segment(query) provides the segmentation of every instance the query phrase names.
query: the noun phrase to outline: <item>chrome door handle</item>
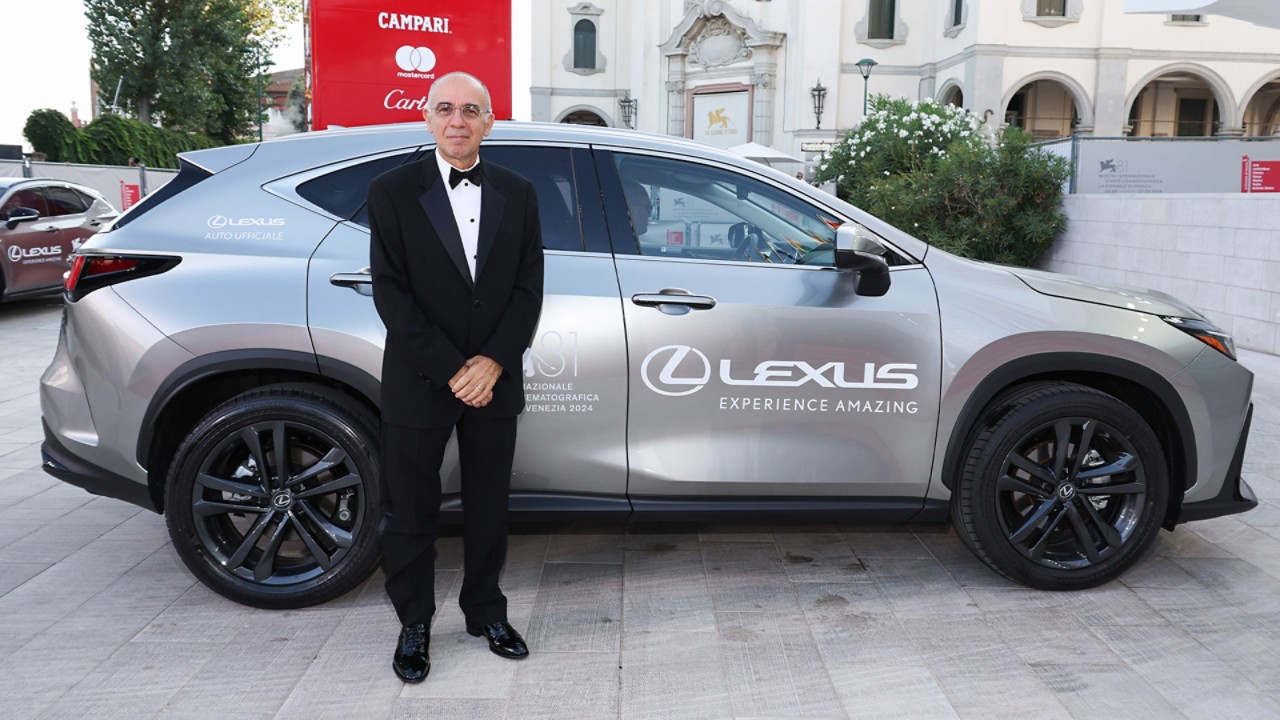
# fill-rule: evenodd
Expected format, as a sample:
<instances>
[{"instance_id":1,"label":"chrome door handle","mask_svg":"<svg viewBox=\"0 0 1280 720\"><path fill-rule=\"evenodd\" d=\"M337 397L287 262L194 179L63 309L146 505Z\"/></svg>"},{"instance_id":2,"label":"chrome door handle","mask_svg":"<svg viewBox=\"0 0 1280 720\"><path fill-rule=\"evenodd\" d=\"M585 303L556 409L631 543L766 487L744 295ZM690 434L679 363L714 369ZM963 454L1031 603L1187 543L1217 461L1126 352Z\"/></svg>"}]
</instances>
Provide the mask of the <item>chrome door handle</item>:
<instances>
[{"instance_id":1,"label":"chrome door handle","mask_svg":"<svg viewBox=\"0 0 1280 720\"><path fill-rule=\"evenodd\" d=\"M330 276L330 283L336 286L350 288L354 290L358 293L365 296L372 296L372 284L371 269L367 267L357 272L337 273Z\"/></svg>"},{"instance_id":2,"label":"chrome door handle","mask_svg":"<svg viewBox=\"0 0 1280 720\"><path fill-rule=\"evenodd\" d=\"M678 288L665 288L655 293L637 293L631 297L632 302L638 305L656 307L667 314L685 314L692 309L701 310L707 310L715 307L716 301L714 297L702 295L695 295L686 290Z\"/></svg>"},{"instance_id":3,"label":"chrome door handle","mask_svg":"<svg viewBox=\"0 0 1280 720\"><path fill-rule=\"evenodd\" d=\"M43 229L44 232L49 233L57 233L59 229L55 226L50 226Z\"/></svg>"}]
</instances>

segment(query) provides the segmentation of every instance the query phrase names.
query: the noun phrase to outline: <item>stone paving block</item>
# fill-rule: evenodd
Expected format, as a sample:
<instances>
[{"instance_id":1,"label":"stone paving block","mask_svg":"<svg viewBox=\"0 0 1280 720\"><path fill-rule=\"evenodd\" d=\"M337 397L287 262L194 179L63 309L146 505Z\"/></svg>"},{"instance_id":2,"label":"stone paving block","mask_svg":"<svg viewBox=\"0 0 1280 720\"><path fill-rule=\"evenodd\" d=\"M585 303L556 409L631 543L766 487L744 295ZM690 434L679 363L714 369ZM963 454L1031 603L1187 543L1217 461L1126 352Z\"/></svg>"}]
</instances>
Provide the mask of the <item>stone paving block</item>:
<instances>
[{"instance_id":1,"label":"stone paving block","mask_svg":"<svg viewBox=\"0 0 1280 720\"><path fill-rule=\"evenodd\" d=\"M772 543L742 542L704 542L702 551L708 586L717 612L740 611L759 611L792 612L798 610L795 591L785 572L776 546Z\"/></svg>"},{"instance_id":2,"label":"stone paving block","mask_svg":"<svg viewBox=\"0 0 1280 720\"><path fill-rule=\"evenodd\" d=\"M1041 681L1071 713L1074 718L1115 718L1161 720L1184 717L1182 713L1132 669L1122 665L1099 665L1075 662L1034 663L1031 667Z\"/></svg>"},{"instance_id":3,"label":"stone paving block","mask_svg":"<svg viewBox=\"0 0 1280 720\"><path fill-rule=\"evenodd\" d=\"M390 666L391 652L332 651L319 654L292 690L276 717L280 720L350 720L354 718L384 718L390 715L405 686L393 673Z\"/></svg>"},{"instance_id":4,"label":"stone paving block","mask_svg":"<svg viewBox=\"0 0 1280 720\"><path fill-rule=\"evenodd\" d=\"M804 615L836 694L850 718L948 718L957 717L941 688L908 638L906 627L890 610L878 586L866 583L820 584L797 585L797 590Z\"/></svg>"},{"instance_id":5,"label":"stone paving block","mask_svg":"<svg viewBox=\"0 0 1280 720\"><path fill-rule=\"evenodd\" d=\"M791 582L838 582L859 580L866 582L871 582L865 569L854 553L845 537L841 534L808 533L804 534L775 534L775 541L782 558L783 568Z\"/></svg>"},{"instance_id":6,"label":"stone paving block","mask_svg":"<svg viewBox=\"0 0 1280 720\"><path fill-rule=\"evenodd\" d=\"M462 718L506 718L507 701L503 699L493 699L400 697L394 700L388 716L389 720L456 720Z\"/></svg>"},{"instance_id":7,"label":"stone paving block","mask_svg":"<svg viewBox=\"0 0 1280 720\"><path fill-rule=\"evenodd\" d=\"M93 669L73 688L55 701L42 716L50 718L127 718L148 717L159 712L176 692L207 664L223 643L162 643L130 642L123 646L109 658Z\"/></svg>"},{"instance_id":8,"label":"stone paving block","mask_svg":"<svg viewBox=\"0 0 1280 720\"><path fill-rule=\"evenodd\" d=\"M970 595L956 584L953 578L937 560L923 560L872 558L864 561L872 578L880 588L893 611L898 614L935 613L949 613L972 614L977 612L977 607Z\"/></svg>"},{"instance_id":9,"label":"stone paving block","mask_svg":"<svg viewBox=\"0 0 1280 720\"><path fill-rule=\"evenodd\" d=\"M625 633L641 632L711 631L715 629L714 603L708 586L701 552L681 551L630 551L626 553L624 571L623 618Z\"/></svg>"},{"instance_id":10,"label":"stone paving block","mask_svg":"<svg viewBox=\"0 0 1280 720\"><path fill-rule=\"evenodd\" d=\"M846 533L846 538L859 559L877 558L933 559L933 555L916 534L903 528L896 532L876 531L855 531Z\"/></svg>"},{"instance_id":11,"label":"stone paving block","mask_svg":"<svg viewBox=\"0 0 1280 720\"><path fill-rule=\"evenodd\" d=\"M1130 627L1101 626L1091 629L1153 687L1180 711L1191 717L1214 717L1265 718L1280 717L1280 704L1249 682L1241 682L1239 673L1199 642L1174 627ZM1224 701L1229 699L1230 711L1224 706Z\"/></svg>"},{"instance_id":12,"label":"stone paving block","mask_svg":"<svg viewBox=\"0 0 1280 720\"><path fill-rule=\"evenodd\" d=\"M628 533L623 537L624 549L629 550L639 550L656 553L695 550L700 550L700 541L697 533L681 532L653 532L645 525L635 525L628 528ZM688 529L688 523L680 525L684 529Z\"/></svg>"},{"instance_id":13,"label":"stone paving block","mask_svg":"<svg viewBox=\"0 0 1280 720\"><path fill-rule=\"evenodd\" d=\"M619 716L620 653L561 653L540 651L518 663L506 717L523 720L591 720Z\"/></svg>"},{"instance_id":14,"label":"stone paving block","mask_svg":"<svg viewBox=\"0 0 1280 720\"><path fill-rule=\"evenodd\" d=\"M998 619L989 622L981 617L940 616L942 620L931 625L904 623L906 633L945 694L948 702L961 717L978 716L1005 718L1066 718L1071 716L1069 711L1016 653L1012 653L993 625ZM1019 687L1017 694L1006 691L1011 686Z\"/></svg>"},{"instance_id":15,"label":"stone paving block","mask_svg":"<svg viewBox=\"0 0 1280 720\"><path fill-rule=\"evenodd\" d=\"M310 609L290 611L253 610L238 631L229 628L224 635L226 642L209 660L205 666L173 695L164 709L171 712L197 712L202 709L226 708L241 712L274 713L280 710L336 627L345 620L346 610L332 611Z\"/></svg>"},{"instance_id":16,"label":"stone paving block","mask_svg":"<svg viewBox=\"0 0 1280 720\"><path fill-rule=\"evenodd\" d=\"M1164 557L1184 557L1225 558L1234 557L1227 549L1206 539L1195 531L1200 523L1179 525L1173 532L1164 531L1158 532L1152 548L1152 555Z\"/></svg>"},{"instance_id":17,"label":"stone paving block","mask_svg":"<svg viewBox=\"0 0 1280 720\"><path fill-rule=\"evenodd\" d=\"M619 534L597 535L572 533L574 534L555 534L550 537L545 562L554 563L567 562L621 564L625 550L625 536Z\"/></svg>"},{"instance_id":18,"label":"stone paving block","mask_svg":"<svg viewBox=\"0 0 1280 720\"><path fill-rule=\"evenodd\" d=\"M506 561L500 581L500 586L509 603L532 604L536 599L550 538L546 535L511 535Z\"/></svg>"},{"instance_id":19,"label":"stone paving block","mask_svg":"<svg viewBox=\"0 0 1280 720\"><path fill-rule=\"evenodd\" d=\"M1124 585L1132 589L1141 588L1181 588L1191 590L1203 588L1204 585L1169 557L1148 555L1118 579Z\"/></svg>"},{"instance_id":20,"label":"stone paving block","mask_svg":"<svg viewBox=\"0 0 1280 720\"><path fill-rule=\"evenodd\" d=\"M545 567L530 623L527 638L531 646L559 652L605 652L618 650L622 631L622 565L609 564L571 563L548 563Z\"/></svg>"},{"instance_id":21,"label":"stone paving block","mask_svg":"<svg viewBox=\"0 0 1280 720\"><path fill-rule=\"evenodd\" d=\"M48 568L50 564L44 563L28 563L6 559L0 554L0 596L4 595L15 588L23 584Z\"/></svg>"},{"instance_id":22,"label":"stone paving block","mask_svg":"<svg viewBox=\"0 0 1280 720\"><path fill-rule=\"evenodd\" d=\"M747 613L717 613L718 636L722 666L728 685L733 710L736 717L782 717L799 718L840 717L843 711L809 627L802 617L789 614L751 612Z\"/></svg>"},{"instance_id":23,"label":"stone paving block","mask_svg":"<svg viewBox=\"0 0 1280 720\"><path fill-rule=\"evenodd\" d=\"M677 633L629 633L622 650L621 719L660 718L668 720L719 720L733 717L727 682L723 673L720 647L714 633L681 632Z\"/></svg>"}]
</instances>

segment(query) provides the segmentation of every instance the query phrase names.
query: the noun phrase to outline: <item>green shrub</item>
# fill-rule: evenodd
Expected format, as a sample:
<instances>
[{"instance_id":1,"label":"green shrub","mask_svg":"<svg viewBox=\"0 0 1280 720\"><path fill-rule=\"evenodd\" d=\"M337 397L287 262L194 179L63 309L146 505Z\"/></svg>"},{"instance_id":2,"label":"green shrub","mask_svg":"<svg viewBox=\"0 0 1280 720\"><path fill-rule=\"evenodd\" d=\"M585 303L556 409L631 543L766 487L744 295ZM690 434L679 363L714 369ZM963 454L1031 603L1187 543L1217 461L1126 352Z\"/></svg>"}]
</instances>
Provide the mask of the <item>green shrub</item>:
<instances>
[{"instance_id":1,"label":"green shrub","mask_svg":"<svg viewBox=\"0 0 1280 720\"><path fill-rule=\"evenodd\" d=\"M976 119L961 109L928 101L916 105L904 100L878 96L873 99L873 111L836 146L815 174L816 182L835 180L839 197L944 250L975 259L1033 267L1066 224L1061 209L1061 189L1070 172L1068 161L1031 147L1031 136L1012 126L990 141L979 128Z\"/></svg>"},{"instance_id":2,"label":"green shrub","mask_svg":"<svg viewBox=\"0 0 1280 720\"><path fill-rule=\"evenodd\" d=\"M136 120L112 114L104 114L81 129L76 129L63 114L55 110L36 110L28 119L24 133L35 151L45 153L49 161L112 165L127 165L129 158L137 158L144 166L162 168L174 168L178 166L177 153L216 146L222 144L203 136L158 128Z\"/></svg>"},{"instance_id":3,"label":"green shrub","mask_svg":"<svg viewBox=\"0 0 1280 720\"><path fill-rule=\"evenodd\" d=\"M76 153L76 143L78 139L78 130L65 115L55 109L41 109L31 112L24 126L24 134L36 152L44 153L50 162L68 162Z\"/></svg>"}]
</instances>

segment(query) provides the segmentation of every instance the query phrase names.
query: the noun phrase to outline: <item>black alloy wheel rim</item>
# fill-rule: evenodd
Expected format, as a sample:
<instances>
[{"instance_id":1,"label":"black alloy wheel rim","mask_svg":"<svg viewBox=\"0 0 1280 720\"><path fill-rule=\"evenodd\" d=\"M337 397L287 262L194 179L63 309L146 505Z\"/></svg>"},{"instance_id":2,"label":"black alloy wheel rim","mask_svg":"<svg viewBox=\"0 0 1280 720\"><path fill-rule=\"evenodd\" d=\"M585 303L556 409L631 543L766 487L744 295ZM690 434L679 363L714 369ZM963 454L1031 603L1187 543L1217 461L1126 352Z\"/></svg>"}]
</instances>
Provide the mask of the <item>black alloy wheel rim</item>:
<instances>
[{"instance_id":1,"label":"black alloy wheel rim","mask_svg":"<svg viewBox=\"0 0 1280 720\"><path fill-rule=\"evenodd\" d=\"M350 453L326 433L304 423L279 420L249 424L228 434L204 457L192 488L192 516L200 543L216 568L242 581L262 586L289 586L315 579L340 563L353 547L355 529L360 526L365 510L363 481Z\"/></svg>"},{"instance_id":2,"label":"black alloy wheel rim","mask_svg":"<svg viewBox=\"0 0 1280 720\"><path fill-rule=\"evenodd\" d=\"M1003 535L1019 553L1041 566L1067 571L1096 566L1121 550L1143 520L1147 483L1144 467L1131 442L1112 427L1090 418L1065 418L1050 422L1023 436L1005 458L997 484L997 513Z\"/></svg>"}]
</instances>

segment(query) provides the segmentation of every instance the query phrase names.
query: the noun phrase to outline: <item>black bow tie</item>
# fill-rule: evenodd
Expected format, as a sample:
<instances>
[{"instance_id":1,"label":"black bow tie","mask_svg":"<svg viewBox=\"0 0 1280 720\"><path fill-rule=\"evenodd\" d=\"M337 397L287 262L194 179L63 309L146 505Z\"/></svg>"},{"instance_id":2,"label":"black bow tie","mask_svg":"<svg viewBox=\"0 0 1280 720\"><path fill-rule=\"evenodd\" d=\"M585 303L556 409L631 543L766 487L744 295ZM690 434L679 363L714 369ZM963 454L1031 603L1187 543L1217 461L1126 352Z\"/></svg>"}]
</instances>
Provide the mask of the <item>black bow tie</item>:
<instances>
[{"instance_id":1,"label":"black bow tie","mask_svg":"<svg viewBox=\"0 0 1280 720\"><path fill-rule=\"evenodd\" d=\"M456 188L459 183L464 179L469 181L472 185L479 186L481 182L481 175L480 164L478 163L469 170L462 171L453 166L450 169L449 181L451 188Z\"/></svg>"}]
</instances>

